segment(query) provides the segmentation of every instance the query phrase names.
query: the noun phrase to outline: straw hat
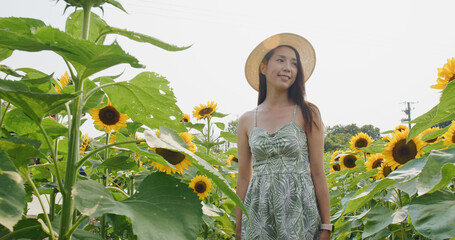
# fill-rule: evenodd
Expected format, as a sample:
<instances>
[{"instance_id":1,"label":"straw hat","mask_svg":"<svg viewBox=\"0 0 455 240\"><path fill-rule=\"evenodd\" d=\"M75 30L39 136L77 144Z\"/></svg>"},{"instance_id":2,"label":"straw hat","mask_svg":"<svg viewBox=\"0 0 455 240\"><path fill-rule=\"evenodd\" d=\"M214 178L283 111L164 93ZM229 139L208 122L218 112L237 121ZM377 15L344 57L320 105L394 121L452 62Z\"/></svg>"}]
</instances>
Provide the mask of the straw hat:
<instances>
[{"instance_id":1,"label":"straw hat","mask_svg":"<svg viewBox=\"0 0 455 240\"><path fill-rule=\"evenodd\" d=\"M246 62L245 67L245 74L248 81L251 86L257 91L259 90L259 70L260 64L264 58L267 53L271 50L279 46L284 45L292 46L296 49L300 56L300 61L301 61L304 74L304 83L308 80L312 73L315 67L316 58L314 49L308 40L298 35L290 33L281 33L272 36L266 39L259 44L250 54Z\"/></svg>"}]
</instances>

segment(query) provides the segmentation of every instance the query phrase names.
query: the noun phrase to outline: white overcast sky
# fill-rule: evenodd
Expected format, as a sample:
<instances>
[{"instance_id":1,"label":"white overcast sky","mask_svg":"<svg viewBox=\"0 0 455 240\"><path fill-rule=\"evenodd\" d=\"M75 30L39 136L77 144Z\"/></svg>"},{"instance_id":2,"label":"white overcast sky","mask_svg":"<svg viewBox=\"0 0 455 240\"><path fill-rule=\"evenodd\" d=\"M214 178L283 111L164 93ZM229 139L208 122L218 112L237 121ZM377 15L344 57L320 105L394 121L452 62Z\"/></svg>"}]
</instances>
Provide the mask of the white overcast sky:
<instances>
[{"instance_id":1,"label":"white overcast sky","mask_svg":"<svg viewBox=\"0 0 455 240\"><path fill-rule=\"evenodd\" d=\"M272 1L268 0L119 0L130 14L126 13L105 4L104 18L109 25L146 34L178 46L193 45L188 50L177 52L168 52L148 44L135 42L120 36L108 38L109 43L116 39L123 49L139 59L146 69L134 69L126 65L121 65L102 72L105 75L115 75L125 71L120 80L129 80L143 70L157 72L169 80L183 112L190 114L194 106L211 101L218 102L218 111L230 114L224 121L235 119L245 112L256 107L257 93L247 83L244 76L244 64L249 52L261 41L274 33L291 32L304 36L312 43L316 51L317 62L315 71L307 83L307 98L319 107L326 126L355 123L359 126L372 123L383 131L393 129L405 115L401 110L405 108L404 101L416 102L412 111L413 118L424 113L437 104L440 92L429 87L436 83L437 71L449 58L455 57L455 32L453 26L455 0L383 0L379 1L359 0L329 0L325 1L291 0ZM63 14L65 1L37 0L2 0L1 17L15 16L41 19L47 24L64 30L64 20L74 9L69 9ZM59 57L50 52L30 53L16 51L12 56L1 63L13 68L32 67L59 76L65 72L65 66ZM99 9L94 9L97 14L102 14Z\"/></svg>"}]
</instances>

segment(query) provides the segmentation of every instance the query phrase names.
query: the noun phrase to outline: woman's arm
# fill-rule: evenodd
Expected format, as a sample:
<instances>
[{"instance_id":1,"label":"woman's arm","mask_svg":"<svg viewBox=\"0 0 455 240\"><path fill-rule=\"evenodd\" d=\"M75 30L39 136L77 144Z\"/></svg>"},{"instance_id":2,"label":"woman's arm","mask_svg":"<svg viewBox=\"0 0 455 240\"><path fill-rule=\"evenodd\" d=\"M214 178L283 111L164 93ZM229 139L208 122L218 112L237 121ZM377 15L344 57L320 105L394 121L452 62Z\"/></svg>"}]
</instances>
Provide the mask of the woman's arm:
<instances>
[{"instance_id":1,"label":"woman's arm","mask_svg":"<svg viewBox=\"0 0 455 240\"><path fill-rule=\"evenodd\" d=\"M237 194L243 203L247 190L252 174L252 166L251 153L248 141L248 127L253 120L251 118L247 112L240 117L238 125L237 135L238 157L238 166L237 185L236 190ZM242 211L238 206L236 209L236 240L241 240L241 227Z\"/></svg>"},{"instance_id":2,"label":"woman's arm","mask_svg":"<svg viewBox=\"0 0 455 240\"><path fill-rule=\"evenodd\" d=\"M326 177L324 169L324 129L320 114L317 108L313 115L314 123L311 132L308 137L309 156L310 164L310 169L315 191L316 196L319 208L321 219L321 224L330 224L330 205L329 192L327 184ZM326 230L322 232L321 238L330 238L330 233Z\"/></svg>"}]
</instances>

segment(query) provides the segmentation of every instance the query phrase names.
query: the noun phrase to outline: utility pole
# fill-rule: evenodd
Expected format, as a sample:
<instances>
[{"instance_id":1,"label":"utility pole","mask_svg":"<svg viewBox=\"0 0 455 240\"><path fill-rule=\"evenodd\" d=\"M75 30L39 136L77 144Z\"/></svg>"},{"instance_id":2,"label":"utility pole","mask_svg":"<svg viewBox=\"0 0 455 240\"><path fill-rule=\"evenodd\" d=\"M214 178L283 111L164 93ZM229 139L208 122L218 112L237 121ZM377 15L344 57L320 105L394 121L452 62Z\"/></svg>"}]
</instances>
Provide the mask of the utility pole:
<instances>
[{"instance_id":1,"label":"utility pole","mask_svg":"<svg viewBox=\"0 0 455 240\"><path fill-rule=\"evenodd\" d=\"M411 114L411 104L415 104L419 102L410 102L404 101L406 102L401 102L401 103L406 105L406 108L403 110L402 110L407 116L406 118L402 118L401 121L403 123L408 123L409 129L411 129L411 119L412 121ZM412 109L414 109L413 107Z\"/></svg>"}]
</instances>

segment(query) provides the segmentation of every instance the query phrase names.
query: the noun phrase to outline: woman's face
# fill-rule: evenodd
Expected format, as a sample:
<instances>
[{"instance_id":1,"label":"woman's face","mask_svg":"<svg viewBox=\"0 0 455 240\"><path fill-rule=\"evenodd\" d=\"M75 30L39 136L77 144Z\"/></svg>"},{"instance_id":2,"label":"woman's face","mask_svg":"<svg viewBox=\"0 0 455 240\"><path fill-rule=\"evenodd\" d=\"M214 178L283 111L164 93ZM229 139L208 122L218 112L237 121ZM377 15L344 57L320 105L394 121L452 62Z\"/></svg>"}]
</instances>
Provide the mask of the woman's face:
<instances>
[{"instance_id":1,"label":"woman's face","mask_svg":"<svg viewBox=\"0 0 455 240\"><path fill-rule=\"evenodd\" d=\"M261 69L261 73L265 75L268 89L271 87L281 89L288 89L293 84L296 79L296 76L298 72L297 61L296 55L293 49L285 46L280 47L276 48L273 54L267 63L268 64L261 64L260 71Z\"/></svg>"}]
</instances>

